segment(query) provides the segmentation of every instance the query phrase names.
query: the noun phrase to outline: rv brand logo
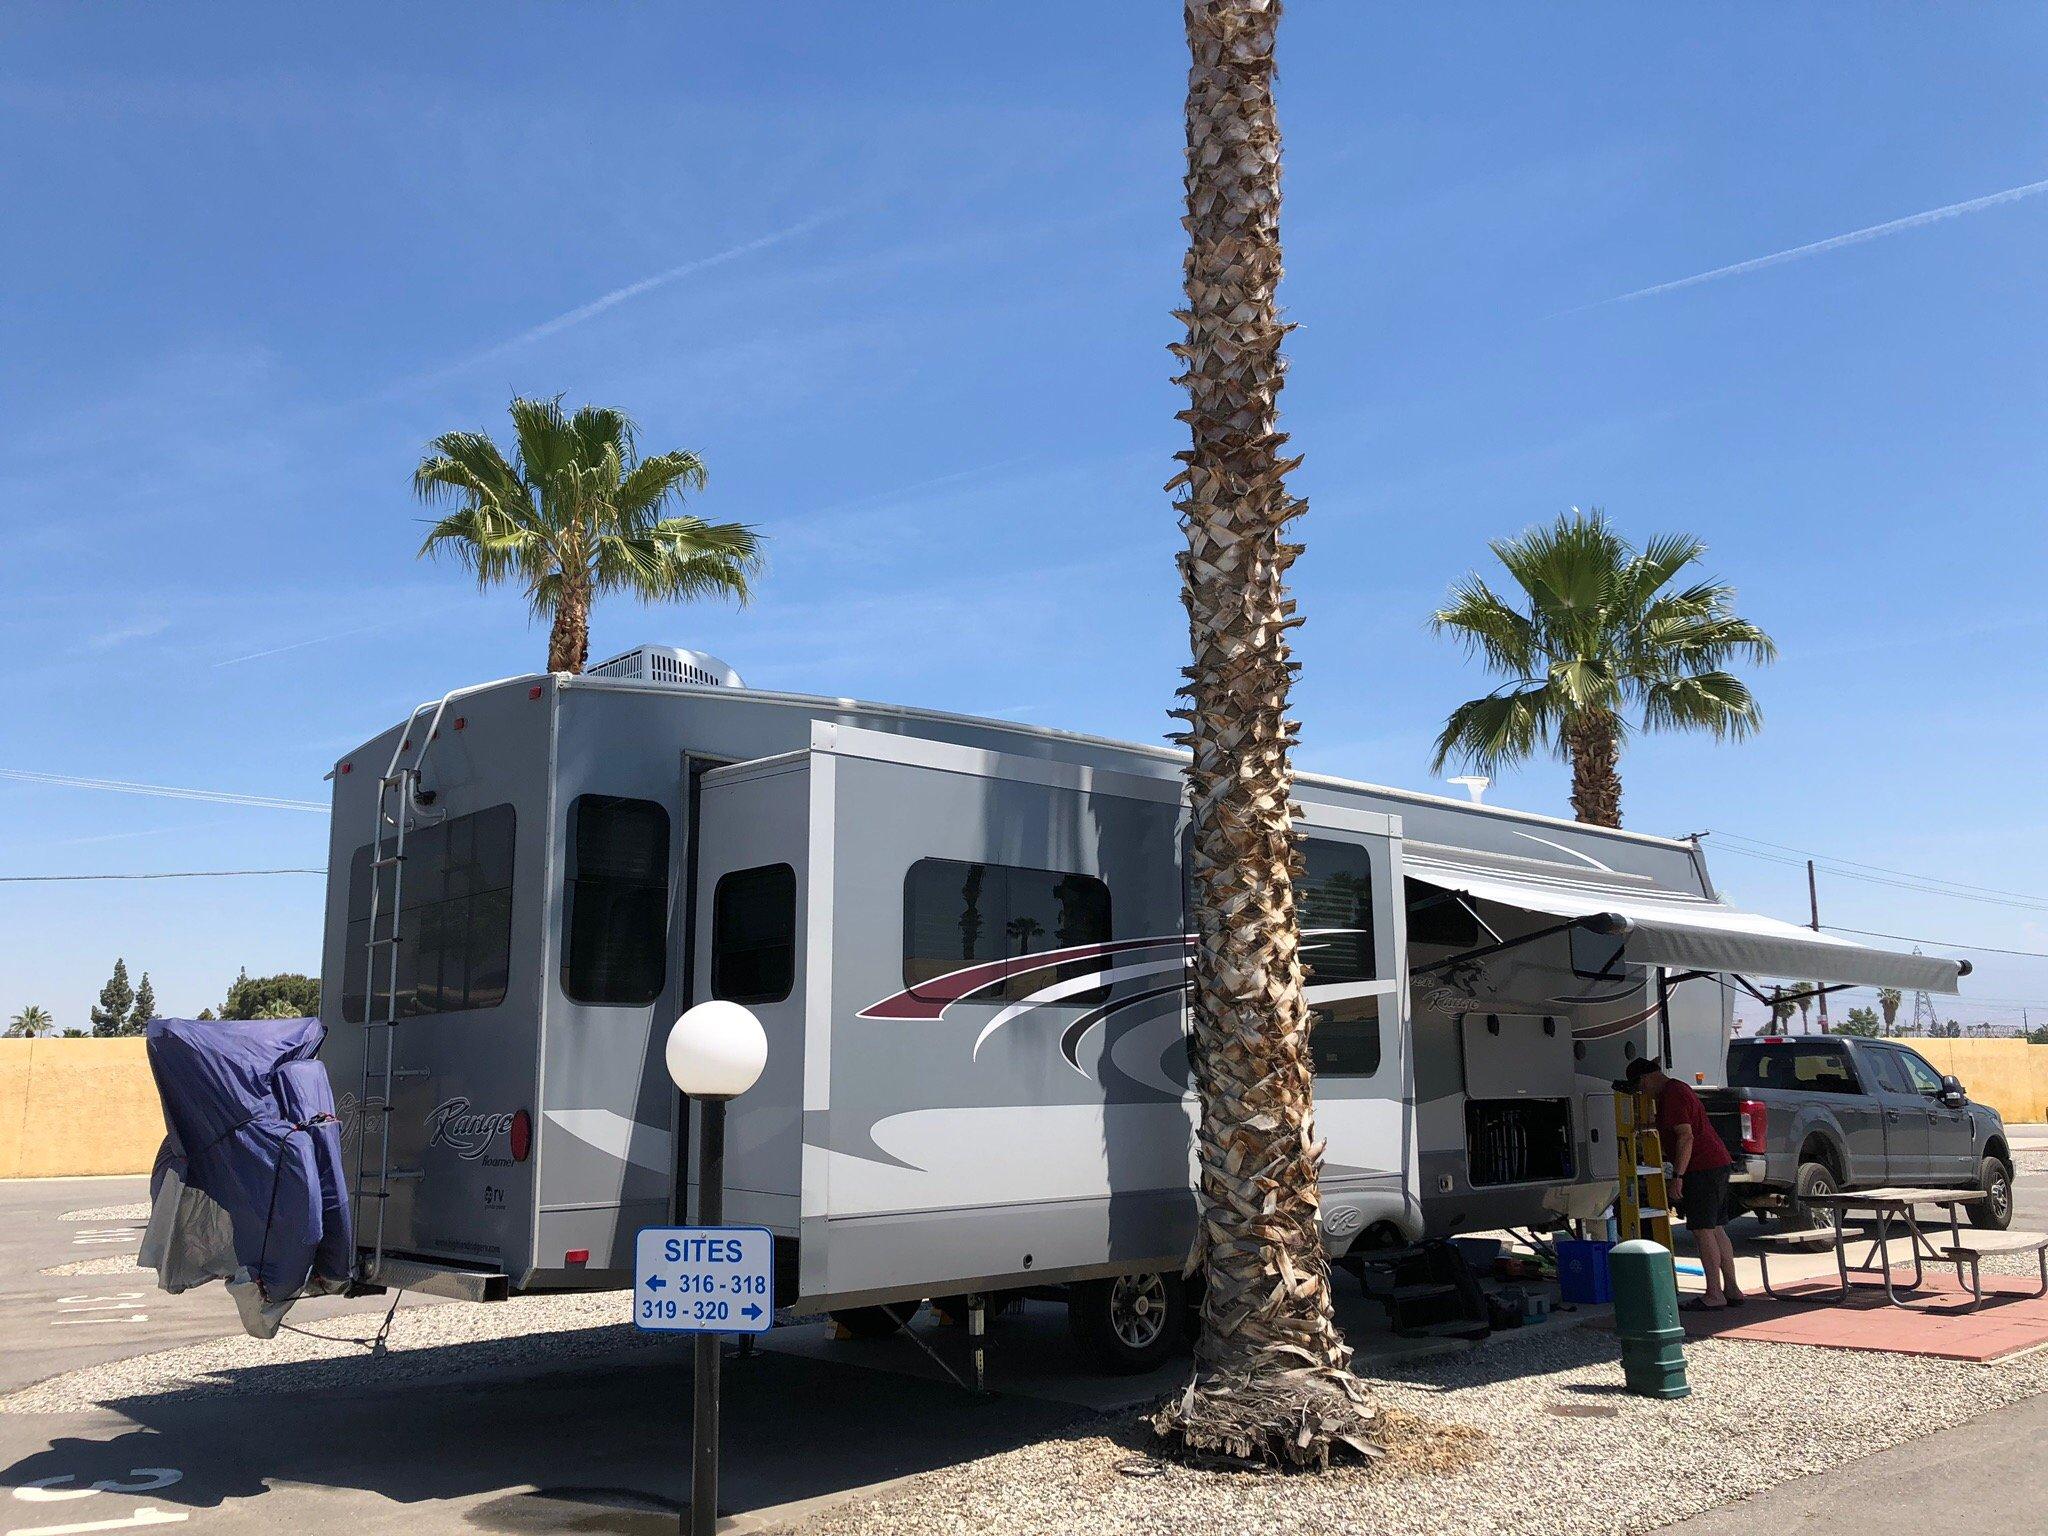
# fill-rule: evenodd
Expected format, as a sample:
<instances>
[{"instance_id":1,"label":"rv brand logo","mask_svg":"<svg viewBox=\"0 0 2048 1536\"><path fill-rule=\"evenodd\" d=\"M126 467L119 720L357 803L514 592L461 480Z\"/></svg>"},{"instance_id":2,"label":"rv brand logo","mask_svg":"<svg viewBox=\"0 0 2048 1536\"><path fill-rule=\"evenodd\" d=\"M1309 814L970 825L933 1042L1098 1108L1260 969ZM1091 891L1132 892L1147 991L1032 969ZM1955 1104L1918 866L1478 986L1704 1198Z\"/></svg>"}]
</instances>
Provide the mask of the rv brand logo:
<instances>
[{"instance_id":1,"label":"rv brand logo","mask_svg":"<svg viewBox=\"0 0 2048 1536\"><path fill-rule=\"evenodd\" d=\"M448 1146L466 1161L501 1162L505 1159L488 1160L485 1156L493 1141L502 1134L508 1136L515 1117L513 1112L471 1112L470 1101L465 1097L456 1097L445 1101L434 1108L426 1118L429 1134L428 1146Z\"/></svg>"}]
</instances>

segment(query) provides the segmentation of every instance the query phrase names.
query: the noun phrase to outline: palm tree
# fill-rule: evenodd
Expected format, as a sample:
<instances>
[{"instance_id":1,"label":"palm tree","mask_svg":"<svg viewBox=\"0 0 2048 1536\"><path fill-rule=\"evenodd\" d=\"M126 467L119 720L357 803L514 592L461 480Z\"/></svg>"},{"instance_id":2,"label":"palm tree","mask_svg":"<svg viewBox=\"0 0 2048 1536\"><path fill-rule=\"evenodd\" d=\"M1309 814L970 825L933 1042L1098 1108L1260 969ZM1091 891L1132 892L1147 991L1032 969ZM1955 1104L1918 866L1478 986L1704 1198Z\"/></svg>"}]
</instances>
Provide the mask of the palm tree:
<instances>
[{"instance_id":1,"label":"palm tree","mask_svg":"<svg viewBox=\"0 0 2048 1536\"><path fill-rule=\"evenodd\" d=\"M51 1014L45 1009L36 1005L28 1005L15 1015L6 1031L6 1036L10 1038L35 1037L47 1034L51 1030L53 1023Z\"/></svg>"},{"instance_id":2,"label":"palm tree","mask_svg":"<svg viewBox=\"0 0 2048 1536\"><path fill-rule=\"evenodd\" d=\"M1718 739L1740 739L1760 729L1762 715L1747 685L1723 666L1737 656L1765 665L1776 657L1776 645L1760 628L1733 613L1734 589L1705 579L1674 591L1666 588L1706 551L1702 541L1685 534L1657 535L1639 553L1611 527L1601 512L1572 510L1551 524L1489 546L1522 590L1527 611L1515 607L1474 572L1452 587L1448 604L1432 616L1432 629L1452 632L1508 682L1454 710L1435 745L1434 770L1456 757L1487 773L1547 750L1568 759L1573 774L1572 805L1579 821L1610 827L1621 825L1618 761L1633 709L1643 730L1705 730Z\"/></svg>"},{"instance_id":3,"label":"palm tree","mask_svg":"<svg viewBox=\"0 0 2048 1536\"><path fill-rule=\"evenodd\" d=\"M1285 327L1277 313L1280 136L1272 98L1277 0L1186 0L1185 17L1192 58L1186 107L1187 187L1184 340L1177 343L1192 441L1172 482L1188 547L1178 558L1192 642L1178 740L1190 750L1193 1063L1199 1101L1197 1238L1190 1262L1206 1279L1193 1380L1153 1415L1154 1430L1193 1452L1242 1460L1327 1465L1335 1441L1365 1449L1379 1410L1349 1369L1350 1353L1333 1321L1328 1265L1319 1230L1320 1143L1313 1134L1311 1062L1294 881L1298 860L1291 815L1290 629L1297 621L1283 579L1298 550L1285 533L1305 504L1288 494L1277 413Z\"/></svg>"},{"instance_id":4,"label":"palm tree","mask_svg":"<svg viewBox=\"0 0 2048 1536\"><path fill-rule=\"evenodd\" d=\"M559 396L549 400L515 398L510 406L516 444L510 461L485 433L455 432L437 437L412 478L415 492L425 503L454 506L428 533L421 556L447 551L477 576L480 588L511 579L523 585L534 613L551 621L547 670L579 674L588 660L590 609L596 594L622 590L649 602L715 596L749 600L751 578L760 568L760 538L745 524L709 524L690 516L662 516L669 501L705 484L705 469L697 455L680 449L641 459L632 421L618 410L586 406L565 414Z\"/></svg>"},{"instance_id":5,"label":"palm tree","mask_svg":"<svg viewBox=\"0 0 2048 1536\"><path fill-rule=\"evenodd\" d=\"M1892 1033L1903 999L1903 995L1900 989L1893 987L1878 988L1877 996L1880 1009L1882 1013L1884 1031L1887 1036Z\"/></svg>"}]
</instances>

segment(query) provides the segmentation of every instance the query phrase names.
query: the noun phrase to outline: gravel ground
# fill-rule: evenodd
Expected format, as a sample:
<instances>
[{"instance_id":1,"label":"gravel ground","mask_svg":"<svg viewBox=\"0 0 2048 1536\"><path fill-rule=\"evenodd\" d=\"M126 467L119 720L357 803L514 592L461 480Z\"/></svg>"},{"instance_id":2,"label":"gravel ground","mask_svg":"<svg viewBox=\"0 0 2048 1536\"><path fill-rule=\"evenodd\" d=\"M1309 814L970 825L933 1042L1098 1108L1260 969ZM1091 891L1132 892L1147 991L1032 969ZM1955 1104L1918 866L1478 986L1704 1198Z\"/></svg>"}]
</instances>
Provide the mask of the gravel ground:
<instances>
[{"instance_id":1,"label":"gravel ground","mask_svg":"<svg viewBox=\"0 0 2048 1536\"><path fill-rule=\"evenodd\" d=\"M147 1201L115 1205L84 1208L63 1213L58 1219L64 1222L77 1223L93 1221L146 1221L151 1213L151 1206Z\"/></svg>"},{"instance_id":2,"label":"gravel ground","mask_svg":"<svg viewBox=\"0 0 2048 1536\"><path fill-rule=\"evenodd\" d=\"M2013 1154L2016 1174L2048 1174L2048 1149L2020 1149Z\"/></svg>"},{"instance_id":3,"label":"gravel ground","mask_svg":"<svg viewBox=\"0 0 2048 1536\"><path fill-rule=\"evenodd\" d=\"M143 1270L130 1255L119 1254L75 1261L43 1268L40 1274L55 1277L126 1274L147 1275L154 1280L154 1272Z\"/></svg>"},{"instance_id":4,"label":"gravel ground","mask_svg":"<svg viewBox=\"0 0 2048 1536\"><path fill-rule=\"evenodd\" d=\"M829 1512L801 1527L805 1536L952 1536L1114 1532L1239 1536L1246 1530L1412 1536L1498 1531L1525 1536L1598 1536L1645 1531L2048 1390L2048 1353L1989 1367L1885 1355L1702 1339L1686 1347L1692 1397L1668 1404L1624 1395L1612 1336L1582 1329L1521 1339L1499 1338L1482 1350L1420 1362L1379 1386L1388 1406L1485 1434L1484 1449L1468 1470L1424 1478L1350 1466L1321 1477L1199 1472L1144 1459L1145 1432L1130 1418L1085 1426L1068 1437L921 1477L891 1494Z\"/></svg>"},{"instance_id":5,"label":"gravel ground","mask_svg":"<svg viewBox=\"0 0 2048 1536\"><path fill-rule=\"evenodd\" d=\"M583 1295L526 1297L486 1306L454 1304L402 1308L396 1316L385 1353L371 1358L367 1352L383 1314L363 1313L293 1325L268 1342L240 1334L68 1372L0 1399L0 1413L81 1412L123 1399L198 1391L229 1391L249 1395L331 1389L347 1390L426 1378L442 1379L508 1367L537 1369L576 1365L649 1347L662 1336L642 1333L621 1320L625 1299L615 1292ZM444 1351L462 1345L459 1359Z\"/></svg>"}]
</instances>

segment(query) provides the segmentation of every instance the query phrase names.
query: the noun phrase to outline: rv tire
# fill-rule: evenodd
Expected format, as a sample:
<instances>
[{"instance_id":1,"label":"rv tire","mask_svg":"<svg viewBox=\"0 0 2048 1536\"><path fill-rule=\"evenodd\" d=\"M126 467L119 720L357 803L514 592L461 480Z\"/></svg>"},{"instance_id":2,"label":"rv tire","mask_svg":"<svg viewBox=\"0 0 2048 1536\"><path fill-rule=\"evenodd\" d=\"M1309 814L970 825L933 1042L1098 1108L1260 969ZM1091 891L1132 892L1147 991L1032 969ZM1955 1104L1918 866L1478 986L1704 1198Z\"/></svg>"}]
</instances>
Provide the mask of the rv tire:
<instances>
[{"instance_id":1,"label":"rv tire","mask_svg":"<svg viewBox=\"0 0 2048 1536\"><path fill-rule=\"evenodd\" d=\"M891 1337L916 1316L922 1305L921 1301L912 1300L878 1305L838 1310L829 1313L830 1318L855 1339L873 1340Z\"/></svg>"},{"instance_id":2,"label":"rv tire","mask_svg":"<svg viewBox=\"0 0 2048 1536\"><path fill-rule=\"evenodd\" d=\"M1188 1293L1180 1275L1172 1273L1148 1273L1078 1283L1068 1288L1069 1323L1072 1334L1102 1370L1114 1374L1137 1374L1154 1368L1187 1345Z\"/></svg>"}]
</instances>

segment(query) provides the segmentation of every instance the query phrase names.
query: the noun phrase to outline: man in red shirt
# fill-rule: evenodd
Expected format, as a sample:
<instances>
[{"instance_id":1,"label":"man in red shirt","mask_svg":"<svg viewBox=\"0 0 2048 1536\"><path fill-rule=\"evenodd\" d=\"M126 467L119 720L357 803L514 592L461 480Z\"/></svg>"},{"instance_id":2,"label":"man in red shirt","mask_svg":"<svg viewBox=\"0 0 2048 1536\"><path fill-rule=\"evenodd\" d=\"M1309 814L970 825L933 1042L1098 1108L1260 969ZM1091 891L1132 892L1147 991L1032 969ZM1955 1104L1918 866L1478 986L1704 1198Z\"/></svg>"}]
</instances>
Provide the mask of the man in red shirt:
<instances>
[{"instance_id":1,"label":"man in red shirt","mask_svg":"<svg viewBox=\"0 0 2048 1536\"><path fill-rule=\"evenodd\" d=\"M1705 1296L1685 1303L1685 1310L1719 1310L1744 1303L1735 1268L1732 1242L1724 1230L1729 1208L1729 1182L1733 1159L1708 1120L1701 1101L1690 1086L1665 1074L1656 1062L1639 1058L1629 1063L1624 1079L1631 1092L1653 1094L1665 1158L1675 1170L1669 1181L1669 1195L1698 1247L1705 1280Z\"/></svg>"}]
</instances>

